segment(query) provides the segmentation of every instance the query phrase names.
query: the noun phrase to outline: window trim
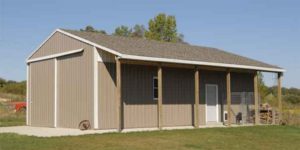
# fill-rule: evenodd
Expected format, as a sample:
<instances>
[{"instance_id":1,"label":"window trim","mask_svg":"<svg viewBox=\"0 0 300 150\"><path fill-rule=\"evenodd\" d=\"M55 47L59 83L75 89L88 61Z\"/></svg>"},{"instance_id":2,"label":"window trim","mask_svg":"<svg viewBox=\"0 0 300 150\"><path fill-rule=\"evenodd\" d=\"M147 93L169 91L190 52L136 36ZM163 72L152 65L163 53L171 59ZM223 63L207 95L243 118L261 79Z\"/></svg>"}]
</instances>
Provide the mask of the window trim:
<instances>
[{"instance_id":1,"label":"window trim","mask_svg":"<svg viewBox=\"0 0 300 150\"><path fill-rule=\"evenodd\" d=\"M152 96L153 100L157 101L158 99L158 94L156 98L155 96L155 90L159 91L158 90L158 85L156 88L155 86L155 81L156 79L158 83L158 77L157 76L153 76L152 83Z\"/></svg>"}]
</instances>

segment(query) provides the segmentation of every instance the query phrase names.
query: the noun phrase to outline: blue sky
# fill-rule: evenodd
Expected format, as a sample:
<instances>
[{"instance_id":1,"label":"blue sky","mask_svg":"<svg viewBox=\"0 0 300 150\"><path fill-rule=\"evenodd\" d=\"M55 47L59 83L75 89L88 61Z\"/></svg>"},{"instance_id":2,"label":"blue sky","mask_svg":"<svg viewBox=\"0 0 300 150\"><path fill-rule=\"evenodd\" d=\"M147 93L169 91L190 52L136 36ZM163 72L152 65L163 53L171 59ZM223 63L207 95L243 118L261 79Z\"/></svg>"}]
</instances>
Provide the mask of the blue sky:
<instances>
[{"instance_id":1,"label":"blue sky","mask_svg":"<svg viewBox=\"0 0 300 150\"><path fill-rule=\"evenodd\" d=\"M209 46L219 48L245 56L283 67L287 70L284 77L284 86L300 88L300 65L299 61L300 57L300 1L296 0L215 0L204 1L196 0L190 1L168 0L115 0L103 1L97 0L93 1L89 0L74 2L74 0L53 0L49 1L35 0L0 0L0 77L13 80L26 80L26 71L25 60L30 53L56 28L61 28L80 29L87 25L92 25L96 28L105 30L110 33L114 31L115 27L122 25L132 26L137 23L147 25L149 19L161 12L171 15L175 15L177 20L178 32L185 34L185 40L194 45L198 45ZM272 75L266 75L268 84L273 85L275 82Z\"/></svg>"}]
</instances>

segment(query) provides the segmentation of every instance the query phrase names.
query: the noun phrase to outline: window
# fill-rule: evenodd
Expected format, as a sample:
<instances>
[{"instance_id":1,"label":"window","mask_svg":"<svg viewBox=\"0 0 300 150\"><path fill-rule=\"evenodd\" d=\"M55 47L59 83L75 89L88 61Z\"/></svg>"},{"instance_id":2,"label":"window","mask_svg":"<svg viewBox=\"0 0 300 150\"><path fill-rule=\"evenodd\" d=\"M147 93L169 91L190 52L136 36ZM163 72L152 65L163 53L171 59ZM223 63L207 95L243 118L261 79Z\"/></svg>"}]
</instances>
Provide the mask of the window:
<instances>
[{"instance_id":1,"label":"window","mask_svg":"<svg viewBox=\"0 0 300 150\"><path fill-rule=\"evenodd\" d=\"M155 75L153 78L153 99L156 100L158 99L158 79Z\"/></svg>"}]
</instances>

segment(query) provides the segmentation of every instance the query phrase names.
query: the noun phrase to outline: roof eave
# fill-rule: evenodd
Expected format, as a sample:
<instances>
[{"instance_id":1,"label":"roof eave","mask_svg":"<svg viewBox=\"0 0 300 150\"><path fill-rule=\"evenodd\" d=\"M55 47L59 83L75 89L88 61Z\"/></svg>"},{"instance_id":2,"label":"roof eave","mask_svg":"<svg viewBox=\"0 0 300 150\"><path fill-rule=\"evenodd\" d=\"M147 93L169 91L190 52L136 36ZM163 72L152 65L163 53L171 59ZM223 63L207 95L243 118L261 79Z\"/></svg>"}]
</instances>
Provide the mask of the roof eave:
<instances>
[{"instance_id":1,"label":"roof eave","mask_svg":"<svg viewBox=\"0 0 300 150\"><path fill-rule=\"evenodd\" d=\"M119 57L120 59L137 60L144 61L159 62L176 63L180 64L199 65L206 66L219 67L226 68L243 69L254 70L258 71L271 72L275 72L282 73L286 71L285 69L278 68L260 67L256 66L240 65L234 64L218 63L199 61L195 61L176 59L162 58L154 57L140 56L132 55L128 55L124 54L120 57Z\"/></svg>"},{"instance_id":2,"label":"roof eave","mask_svg":"<svg viewBox=\"0 0 300 150\"><path fill-rule=\"evenodd\" d=\"M236 64L216 63L212 62L196 61L185 60L177 59L163 58L153 57L141 56L122 54L114 50L106 47L95 43L75 35L57 28L56 30L52 32L50 36L34 51L31 53L26 62L29 61L30 57L32 57L36 51L37 51L55 34L53 33L59 32L63 34L83 42L91 45L98 48L113 54L117 56L121 59L140 60L146 61L161 62L175 63L182 64L198 65L209 66L219 67L230 68L245 69L261 71L270 72L277 72L282 73L286 71L286 70L279 68L257 67L259 66L238 65Z\"/></svg>"}]
</instances>

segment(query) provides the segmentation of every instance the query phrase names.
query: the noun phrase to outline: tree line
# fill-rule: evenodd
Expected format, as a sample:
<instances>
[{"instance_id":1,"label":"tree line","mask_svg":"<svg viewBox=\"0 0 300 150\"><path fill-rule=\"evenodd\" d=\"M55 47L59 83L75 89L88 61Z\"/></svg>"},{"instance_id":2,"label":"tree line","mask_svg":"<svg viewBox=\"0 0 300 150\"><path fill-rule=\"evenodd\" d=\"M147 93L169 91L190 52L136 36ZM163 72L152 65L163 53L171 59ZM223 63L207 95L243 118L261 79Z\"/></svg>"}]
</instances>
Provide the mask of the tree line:
<instances>
[{"instance_id":1,"label":"tree line","mask_svg":"<svg viewBox=\"0 0 300 150\"><path fill-rule=\"evenodd\" d=\"M277 86L273 86L269 87L265 85L263 78L263 76L260 72L258 76L259 78L259 90L260 98L262 101L263 102L267 102L271 104L276 104L277 102L277 97L276 97L278 93L278 88ZM292 87L290 88L282 87L282 99L285 103L293 105L300 105L300 89Z\"/></svg>"},{"instance_id":2,"label":"tree line","mask_svg":"<svg viewBox=\"0 0 300 150\"><path fill-rule=\"evenodd\" d=\"M26 81L17 82L17 81L10 80L6 80L2 78L0 78L0 93L6 93L20 95L25 96L26 94Z\"/></svg>"},{"instance_id":3,"label":"tree line","mask_svg":"<svg viewBox=\"0 0 300 150\"><path fill-rule=\"evenodd\" d=\"M159 41L178 43L183 43L187 44L188 43L184 41L184 35L177 32L177 25L175 16L167 15L163 13L161 13L149 20L148 25L148 29L146 29L144 25L138 24L137 24L132 27L130 27L123 25L116 27L112 35L118 36L129 37L142 38ZM89 25L84 28L79 30L81 31L90 32L95 32L105 34L109 34L104 30L99 30L90 25Z\"/></svg>"}]
</instances>

